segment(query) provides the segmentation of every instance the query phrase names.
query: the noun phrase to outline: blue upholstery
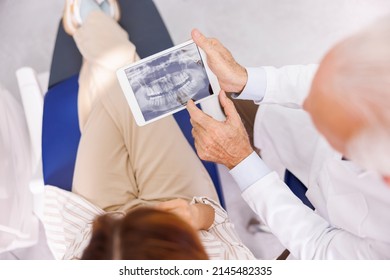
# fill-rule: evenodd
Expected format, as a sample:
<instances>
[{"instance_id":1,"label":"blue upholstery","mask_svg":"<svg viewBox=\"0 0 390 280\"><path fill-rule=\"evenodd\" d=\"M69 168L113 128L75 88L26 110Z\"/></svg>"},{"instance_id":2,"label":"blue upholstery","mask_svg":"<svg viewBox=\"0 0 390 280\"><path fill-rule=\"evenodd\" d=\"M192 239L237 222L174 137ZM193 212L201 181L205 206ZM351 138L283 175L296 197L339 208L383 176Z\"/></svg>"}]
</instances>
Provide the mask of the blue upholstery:
<instances>
[{"instance_id":1,"label":"blue upholstery","mask_svg":"<svg viewBox=\"0 0 390 280\"><path fill-rule=\"evenodd\" d=\"M286 170L284 180L285 182L291 190L305 205L314 210L314 206L311 203L306 196L307 187L294 175L288 170Z\"/></svg>"},{"instance_id":2,"label":"blue upholstery","mask_svg":"<svg viewBox=\"0 0 390 280\"><path fill-rule=\"evenodd\" d=\"M45 184L57 186L66 190L70 191L72 186L73 174L80 134L78 119L77 97L78 91L78 74L66 80L49 89L45 97L44 106L42 136L42 151L43 171Z\"/></svg>"}]
</instances>

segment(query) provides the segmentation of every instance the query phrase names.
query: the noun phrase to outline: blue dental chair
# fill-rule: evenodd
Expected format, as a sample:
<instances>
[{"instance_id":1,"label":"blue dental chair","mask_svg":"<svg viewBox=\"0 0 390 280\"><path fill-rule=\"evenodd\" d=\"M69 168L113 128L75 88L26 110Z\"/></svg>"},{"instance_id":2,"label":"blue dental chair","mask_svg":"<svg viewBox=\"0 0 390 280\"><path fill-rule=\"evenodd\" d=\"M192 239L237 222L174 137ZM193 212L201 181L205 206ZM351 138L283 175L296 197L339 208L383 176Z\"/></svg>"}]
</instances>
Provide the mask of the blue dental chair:
<instances>
[{"instance_id":1,"label":"blue dental chair","mask_svg":"<svg viewBox=\"0 0 390 280\"><path fill-rule=\"evenodd\" d=\"M44 180L45 184L53 185L69 191L71 190L76 157L79 141L81 136L78 121L77 97L78 93L78 76L81 66L82 58L72 38L66 34L60 22L50 72L49 89L45 96L43 117L42 140L42 155ZM146 57L173 46L172 41L163 21L152 0L121 0L120 4L122 17L120 24L128 33L130 39L137 48L137 52L141 58ZM194 141L191 134L192 127L189 121L188 111L184 110L174 115L174 116L188 142L194 147ZM218 194L222 206L226 207L216 165L210 162L202 162L209 173Z\"/></svg>"}]
</instances>

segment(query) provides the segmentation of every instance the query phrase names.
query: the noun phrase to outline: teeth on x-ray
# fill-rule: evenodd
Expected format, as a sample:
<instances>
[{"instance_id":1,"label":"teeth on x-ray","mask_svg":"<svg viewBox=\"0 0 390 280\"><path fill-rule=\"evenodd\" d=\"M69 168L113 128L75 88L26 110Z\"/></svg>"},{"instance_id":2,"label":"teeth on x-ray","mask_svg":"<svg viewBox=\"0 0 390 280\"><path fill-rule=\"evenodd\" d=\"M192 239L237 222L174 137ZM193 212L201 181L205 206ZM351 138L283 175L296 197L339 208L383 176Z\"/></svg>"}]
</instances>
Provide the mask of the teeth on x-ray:
<instances>
[{"instance_id":1,"label":"teeth on x-ray","mask_svg":"<svg viewBox=\"0 0 390 280\"><path fill-rule=\"evenodd\" d=\"M175 73L173 74L168 74L154 81L149 85L147 85L146 93L148 99L152 99L156 97L165 97L163 96L169 97L167 96L181 90L187 86L189 86L191 83L189 75L185 73ZM191 93L187 90L188 94Z\"/></svg>"},{"instance_id":2,"label":"teeth on x-ray","mask_svg":"<svg viewBox=\"0 0 390 280\"><path fill-rule=\"evenodd\" d=\"M127 76L145 119L152 118L185 105L189 99L193 99L197 100L210 94L208 89L209 83L199 53L195 44L191 44L172 53L160 57L153 60L126 70Z\"/></svg>"}]
</instances>

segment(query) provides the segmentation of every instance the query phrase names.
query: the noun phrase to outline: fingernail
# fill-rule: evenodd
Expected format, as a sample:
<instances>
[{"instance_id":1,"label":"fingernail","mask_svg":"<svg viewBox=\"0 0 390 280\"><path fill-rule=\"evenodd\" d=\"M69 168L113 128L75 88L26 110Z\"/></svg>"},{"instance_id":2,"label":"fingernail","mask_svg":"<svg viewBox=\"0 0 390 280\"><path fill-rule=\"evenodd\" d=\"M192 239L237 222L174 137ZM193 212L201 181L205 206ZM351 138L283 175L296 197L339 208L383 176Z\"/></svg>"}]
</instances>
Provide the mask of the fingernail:
<instances>
[{"instance_id":1,"label":"fingernail","mask_svg":"<svg viewBox=\"0 0 390 280\"><path fill-rule=\"evenodd\" d=\"M194 29L193 34L194 37L199 37L197 38L201 37L201 34L198 29Z\"/></svg>"}]
</instances>

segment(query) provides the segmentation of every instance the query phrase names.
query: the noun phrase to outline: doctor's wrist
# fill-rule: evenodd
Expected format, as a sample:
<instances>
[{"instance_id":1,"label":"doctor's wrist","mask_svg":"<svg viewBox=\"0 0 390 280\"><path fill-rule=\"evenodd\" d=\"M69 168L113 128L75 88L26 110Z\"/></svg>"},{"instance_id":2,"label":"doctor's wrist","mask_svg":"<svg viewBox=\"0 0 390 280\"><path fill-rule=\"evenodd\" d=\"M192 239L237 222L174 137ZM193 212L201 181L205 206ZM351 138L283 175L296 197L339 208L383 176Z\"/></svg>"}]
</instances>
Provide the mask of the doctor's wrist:
<instances>
[{"instance_id":1,"label":"doctor's wrist","mask_svg":"<svg viewBox=\"0 0 390 280\"><path fill-rule=\"evenodd\" d=\"M248 79L248 74L246 68L238 64L238 68L236 74L236 78L234 88L235 88L234 93L238 95L243 91L247 83Z\"/></svg>"},{"instance_id":2,"label":"doctor's wrist","mask_svg":"<svg viewBox=\"0 0 390 280\"><path fill-rule=\"evenodd\" d=\"M230 170L231 170L237 166L254 152L252 148L250 147L246 147L246 148L240 151L240 153L233 158L227 163L225 163L225 166Z\"/></svg>"}]
</instances>

